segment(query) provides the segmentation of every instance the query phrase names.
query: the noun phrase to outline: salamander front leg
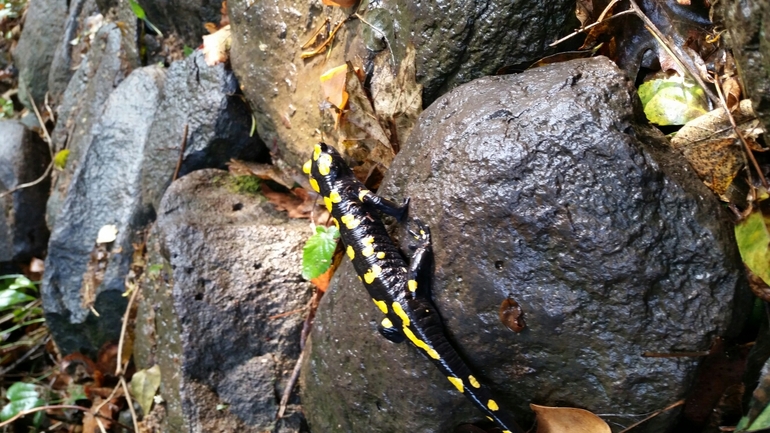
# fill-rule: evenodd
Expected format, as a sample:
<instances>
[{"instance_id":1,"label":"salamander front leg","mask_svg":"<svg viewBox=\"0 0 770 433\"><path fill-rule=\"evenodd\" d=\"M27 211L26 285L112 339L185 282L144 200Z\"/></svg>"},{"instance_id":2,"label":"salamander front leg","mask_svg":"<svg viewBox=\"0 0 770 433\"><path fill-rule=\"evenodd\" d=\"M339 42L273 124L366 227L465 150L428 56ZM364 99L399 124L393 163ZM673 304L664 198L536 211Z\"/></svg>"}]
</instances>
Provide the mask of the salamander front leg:
<instances>
[{"instance_id":1,"label":"salamander front leg","mask_svg":"<svg viewBox=\"0 0 770 433\"><path fill-rule=\"evenodd\" d=\"M410 292L417 296L425 296L429 293L431 269L433 254L429 227L420 220L416 218L412 222L416 226L416 230L409 228L408 232L414 239L417 243L409 247L415 251L412 257L407 274L408 279L407 286Z\"/></svg>"},{"instance_id":2,"label":"salamander front leg","mask_svg":"<svg viewBox=\"0 0 770 433\"><path fill-rule=\"evenodd\" d=\"M366 205L383 213L397 218L398 220L402 220L405 215L408 208L409 198L406 198L401 205L399 205L392 201L379 196L366 189L361 189L358 197L360 201Z\"/></svg>"}]
</instances>

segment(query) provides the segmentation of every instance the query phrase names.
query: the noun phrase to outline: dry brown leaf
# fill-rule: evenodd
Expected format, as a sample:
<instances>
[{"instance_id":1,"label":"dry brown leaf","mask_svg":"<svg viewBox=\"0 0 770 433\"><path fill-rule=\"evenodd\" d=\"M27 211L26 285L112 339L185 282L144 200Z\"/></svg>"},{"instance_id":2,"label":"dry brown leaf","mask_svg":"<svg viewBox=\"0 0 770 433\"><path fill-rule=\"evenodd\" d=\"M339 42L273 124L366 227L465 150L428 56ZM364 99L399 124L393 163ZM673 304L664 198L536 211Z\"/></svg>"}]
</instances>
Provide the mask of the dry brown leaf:
<instances>
[{"instance_id":1,"label":"dry brown leaf","mask_svg":"<svg viewBox=\"0 0 770 433\"><path fill-rule=\"evenodd\" d=\"M289 217L299 219L310 218L312 213L315 222L321 224L327 223L330 219L330 215L324 207L316 205L316 200L315 196L311 196L307 191L302 188L295 188L289 193L275 191L263 182L260 186L262 194L267 198L269 202L275 206L277 210L287 212Z\"/></svg>"},{"instance_id":2,"label":"dry brown leaf","mask_svg":"<svg viewBox=\"0 0 770 433\"><path fill-rule=\"evenodd\" d=\"M211 34L203 36L203 47L202 49L205 61L207 65L212 66L222 62L226 62L229 57L229 52L231 41L231 30L230 25L228 25Z\"/></svg>"},{"instance_id":3,"label":"dry brown leaf","mask_svg":"<svg viewBox=\"0 0 770 433\"><path fill-rule=\"evenodd\" d=\"M412 44L407 44L405 57L401 61L398 74L394 75L389 64L390 56L388 51L383 51L375 59L373 77L371 85L372 97L375 112L383 128L390 131L390 144L396 149L400 148L400 144L406 141L422 110L422 94L423 86L415 81L415 56L416 50Z\"/></svg>"},{"instance_id":4,"label":"dry brown leaf","mask_svg":"<svg viewBox=\"0 0 770 433\"><path fill-rule=\"evenodd\" d=\"M322 91L325 99L340 110L345 110L349 96L346 90L346 81L348 69L347 63L342 65L328 70L320 77Z\"/></svg>"},{"instance_id":5,"label":"dry brown leaf","mask_svg":"<svg viewBox=\"0 0 770 433\"><path fill-rule=\"evenodd\" d=\"M347 72L346 89L349 96L349 108L344 114L344 119L357 127L366 133L370 137L386 148L391 149L390 139L380 124L376 115L373 107L355 72L353 67L349 67Z\"/></svg>"},{"instance_id":6,"label":"dry brown leaf","mask_svg":"<svg viewBox=\"0 0 770 433\"><path fill-rule=\"evenodd\" d=\"M349 7L353 6L356 2L358 0L322 0L323 4L328 6L341 7Z\"/></svg>"},{"instance_id":7,"label":"dry brown leaf","mask_svg":"<svg viewBox=\"0 0 770 433\"><path fill-rule=\"evenodd\" d=\"M725 97L728 108L732 111L739 105L741 93L739 81L738 81L737 77L734 76L729 78L722 83L722 90Z\"/></svg>"},{"instance_id":8,"label":"dry brown leaf","mask_svg":"<svg viewBox=\"0 0 770 433\"><path fill-rule=\"evenodd\" d=\"M535 412L537 420L537 433L611 433L609 426L600 418L594 414L586 410L575 408L551 407L530 404L531 409Z\"/></svg>"},{"instance_id":9,"label":"dry brown leaf","mask_svg":"<svg viewBox=\"0 0 770 433\"><path fill-rule=\"evenodd\" d=\"M703 182L725 201L730 201L724 196L728 188L745 162L745 154L740 141L732 129L729 119L723 109L719 108L697 118L683 126L671 142L674 148L681 151L685 158L691 165ZM762 131L759 121L755 116L749 100L744 100L739 105L733 116L740 132L750 143L754 141Z\"/></svg>"}]
</instances>

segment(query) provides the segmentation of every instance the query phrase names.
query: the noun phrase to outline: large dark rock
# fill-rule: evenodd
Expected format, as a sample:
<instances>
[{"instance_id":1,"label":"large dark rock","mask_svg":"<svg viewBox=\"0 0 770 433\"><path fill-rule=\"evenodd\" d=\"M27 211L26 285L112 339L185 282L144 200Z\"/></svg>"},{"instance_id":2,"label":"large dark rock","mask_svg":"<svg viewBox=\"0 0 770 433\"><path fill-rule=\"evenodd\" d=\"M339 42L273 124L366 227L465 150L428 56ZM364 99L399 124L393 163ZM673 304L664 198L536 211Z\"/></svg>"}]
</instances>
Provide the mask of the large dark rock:
<instances>
[{"instance_id":1,"label":"large dark rock","mask_svg":"<svg viewBox=\"0 0 770 433\"><path fill-rule=\"evenodd\" d=\"M515 2L500 0L473 1L366 1L357 9L366 21L386 32L388 44L359 19L348 19L337 34L331 50L310 59L301 59L302 46L328 16L333 25L347 18L354 10L325 7L318 1L287 0L269 1L233 0L228 2L232 31L231 62L246 97L254 108L260 137L267 143L276 145L289 163L299 167L304 161L310 137L321 138L319 127L326 138L337 136L332 123L324 120L318 105L324 101L319 79L324 72L351 59L371 73L371 57L378 51L400 63L409 43L416 47L416 73L418 82L425 86L424 101L428 103L458 84L493 73L501 67L538 59L548 50L547 45L557 39L565 23L574 16L574 1L541 1Z\"/></svg>"},{"instance_id":2,"label":"large dark rock","mask_svg":"<svg viewBox=\"0 0 770 433\"><path fill-rule=\"evenodd\" d=\"M716 335L734 335L746 310L748 293L730 222L717 200L661 135L652 132L643 117L632 83L605 57L551 65L512 76L484 78L457 88L428 108L384 180L383 195L399 200L411 196L409 213L431 225L436 256L433 295L450 339L474 372L497 393L501 407L513 411L526 427L532 419L528 403L583 407L596 413L639 414L662 408L685 396L697 364L696 358L647 358L642 353L705 350ZM303 368L303 407L314 432L446 432L461 423L484 418L414 347L389 343L375 331L381 316L346 261L320 305L312 336L312 351ZM519 302L525 314L526 329L517 335L498 320L498 309L507 297ZM675 411L663 414L637 429L641 432L663 431L674 422ZM628 426L634 420L620 416L611 420Z\"/></svg>"},{"instance_id":3,"label":"large dark rock","mask_svg":"<svg viewBox=\"0 0 770 433\"><path fill-rule=\"evenodd\" d=\"M24 188L0 198L0 262L25 262L34 257L42 257L47 245L49 232L45 220L45 207L51 180L47 177L33 186ZM50 162L50 151L47 145L37 134L16 121L0 121L0 185L0 195L20 185L38 180L44 173Z\"/></svg>"},{"instance_id":4,"label":"large dark rock","mask_svg":"<svg viewBox=\"0 0 770 433\"><path fill-rule=\"evenodd\" d=\"M64 171L54 173L52 194L47 207L47 218L49 227L53 227L67 194L72 177L83 163L91 145L96 127L105 108L105 103L112 92L139 63L137 54L131 38L124 36L122 30L116 24L107 24L99 30L91 46L90 51L69 83L58 108L58 121L52 136L56 152L66 147L71 151Z\"/></svg>"},{"instance_id":5,"label":"large dark rock","mask_svg":"<svg viewBox=\"0 0 770 433\"><path fill-rule=\"evenodd\" d=\"M25 25L13 54L15 67L19 70L19 98L27 107L32 108L29 98L30 94L38 106L42 106L48 87L48 78L51 62L59 40L62 34L67 16L67 2L58 0L41 0L29 3L25 21Z\"/></svg>"},{"instance_id":6,"label":"large dark rock","mask_svg":"<svg viewBox=\"0 0 770 433\"><path fill-rule=\"evenodd\" d=\"M145 205L156 210L164 191L171 181L180 155L185 128L187 126L186 144L182 163L179 170L179 176L204 168L226 168L226 164L233 158L264 162L269 160L269 152L256 135L251 135L252 120L250 110L238 93L238 83L232 71L226 69L224 64L207 66L199 49L183 61L175 62L167 71L163 97L149 133L151 138L142 169L142 187Z\"/></svg>"},{"instance_id":7,"label":"large dark rock","mask_svg":"<svg viewBox=\"0 0 770 433\"><path fill-rule=\"evenodd\" d=\"M770 25L770 4L764 1L750 0L739 0L737 1L720 2L717 8L727 30L727 45L732 49L745 90L752 101L752 104L766 131L770 129L770 34L767 30Z\"/></svg>"},{"instance_id":8,"label":"large dark rock","mask_svg":"<svg viewBox=\"0 0 770 433\"><path fill-rule=\"evenodd\" d=\"M299 338L305 315L295 310L304 310L311 294L310 286L300 275L302 247L310 231L306 221L290 220L258 195L236 192L237 185L231 176L221 170L201 170L175 181L163 197L149 253L148 269L163 268L159 271L150 271L142 289L143 297L137 322L136 356L140 367L148 367L155 363L160 364L163 380L161 394L168 403L166 432L210 432L217 431L295 433L300 431L302 418L293 399L286 418L276 421L278 403L299 355ZM225 405L226 409L218 410L217 405Z\"/></svg>"},{"instance_id":9,"label":"large dark rock","mask_svg":"<svg viewBox=\"0 0 770 433\"><path fill-rule=\"evenodd\" d=\"M93 355L103 343L118 338L126 300L123 296L126 275L132 260L133 244L140 242L143 237L141 231L151 217L141 205L140 190L140 176L144 153L149 139L148 131L159 104L164 75L160 68L153 66L135 70L110 94L88 137L89 145L84 149L73 175L62 207L51 234L42 289L43 304L53 337L63 353L80 352ZM106 225L114 225L118 228L117 240L105 246L106 256L97 260L96 241L99 230ZM100 270L98 279L92 271L97 264Z\"/></svg>"}]
</instances>

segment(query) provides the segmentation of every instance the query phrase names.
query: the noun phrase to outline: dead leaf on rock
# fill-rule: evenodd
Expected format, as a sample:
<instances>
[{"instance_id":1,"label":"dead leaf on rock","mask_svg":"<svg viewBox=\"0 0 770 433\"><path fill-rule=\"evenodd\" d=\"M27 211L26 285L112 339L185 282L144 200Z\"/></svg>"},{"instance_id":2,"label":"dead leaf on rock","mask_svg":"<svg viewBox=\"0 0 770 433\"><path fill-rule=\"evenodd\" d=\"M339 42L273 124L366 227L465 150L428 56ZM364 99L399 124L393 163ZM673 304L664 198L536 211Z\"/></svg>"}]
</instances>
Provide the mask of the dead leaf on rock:
<instances>
[{"instance_id":1,"label":"dead leaf on rock","mask_svg":"<svg viewBox=\"0 0 770 433\"><path fill-rule=\"evenodd\" d=\"M375 58L373 76L371 84L372 99L374 103L374 110L382 126L391 132L390 137L390 142L393 148L400 149L400 144L406 141L422 110L422 96L423 85L416 83L415 62L415 55L416 51L413 45L409 44L406 49L406 55L402 60L397 74L394 74L390 66L390 57L388 51L383 51Z\"/></svg>"},{"instance_id":2,"label":"dead leaf on rock","mask_svg":"<svg viewBox=\"0 0 770 433\"><path fill-rule=\"evenodd\" d=\"M363 131L370 137L386 148L391 150L391 146L389 137L383 129L379 122L372 104L367 95L353 68L349 67L347 72L346 89L349 96L349 105L348 109L344 114L343 118Z\"/></svg>"},{"instance_id":3,"label":"dead leaf on rock","mask_svg":"<svg viewBox=\"0 0 770 433\"><path fill-rule=\"evenodd\" d=\"M226 62L229 58L229 52L231 41L231 30L230 25L227 25L212 34L203 36L203 47L202 49L205 61L209 66L213 66L219 63Z\"/></svg>"},{"instance_id":4,"label":"dead leaf on rock","mask_svg":"<svg viewBox=\"0 0 770 433\"><path fill-rule=\"evenodd\" d=\"M304 188L295 188L288 192L281 192L273 190L267 184L262 183L260 187L263 195L267 198L270 203L274 205L277 210L284 211L288 213L289 218L310 218L312 213L315 222L318 224L326 223L330 218L328 211L321 206L317 206L316 201L316 196L312 196Z\"/></svg>"},{"instance_id":5,"label":"dead leaf on rock","mask_svg":"<svg viewBox=\"0 0 770 433\"><path fill-rule=\"evenodd\" d=\"M671 141L673 147L681 151L685 158L691 165L703 182L725 201L730 201L724 196L728 188L745 162L745 154L740 141L732 129L729 119L723 109L719 108L708 113L685 124ZM751 145L756 146L756 150L761 150L754 140L763 132L759 122L754 113L749 100L743 100L733 114L736 123L741 133Z\"/></svg>"},{"instance_id":6,"label":"dead leaf on rock","mask_svg":"<svg viewBox=\"0 0 770 433\"><path fill-rule=\"evenodd\" d=\"M320 78L322 91L325 99L340 110L344 110L346 108L349 96L346 90L346 83L348 67L347 63L331 69L322 74Z\"/></svg>"},{"instance_id":7,"label":"dead leaf on rock","mask_svg":"<svg viewBox=\"0 0 770 433\"><path fill-rule=\"evenodd\" d=\"M323 4L328 6L341 7L351 7L358 1L356 0L322 0Z\"/></svg>"},{"instance_id":8,"label":"dead leaf on rock","mask_svg":"<svg viewBox=\"0 0 770 433\"><path fill-rule=\"evenodd\" d=\"M594 414L586 410L576 408L556 407L538 406L540 405L530 404L531 409L535 412L537 420L537 433L611 433L609 426L600 418Z\"/></svg>"}]
</instances>

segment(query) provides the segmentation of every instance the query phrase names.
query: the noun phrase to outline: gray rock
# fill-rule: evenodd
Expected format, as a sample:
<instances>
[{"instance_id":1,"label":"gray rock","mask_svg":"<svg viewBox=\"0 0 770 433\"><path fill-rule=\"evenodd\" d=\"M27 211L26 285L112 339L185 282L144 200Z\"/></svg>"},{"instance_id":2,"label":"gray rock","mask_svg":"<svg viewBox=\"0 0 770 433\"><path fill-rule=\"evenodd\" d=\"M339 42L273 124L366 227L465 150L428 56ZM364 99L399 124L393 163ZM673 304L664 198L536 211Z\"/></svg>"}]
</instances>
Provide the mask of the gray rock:
<instances>
[{"instance_id":1,"label":"gray rock","mask_svg":"<svg viewBox=\"0 0 770 433\"><path fill-rule=\"evenodd\" d=\"M362 59L364 68L369 70L373 54L389 47L374 35L369 26L356 19L347 20L337 35L331 52L308 59L301 59L302 46L328 16L333 25L347 17L353 9L324 8L319 0L309 2L297 0L269 1L234 0L228 3L232 29L231 62L246 97L254 108L260 137L267 143L276 145L289 163L297 167L302 166L311 136L320 139L319 127L327 137L335 137L333 123L322 117L319 105L324 99L318 78L327 70L351 59ZM399 0L395 1L371 1L359 10L366 21L384 30L395 60L400 63L410 42L417 48L416 71L418 81L425 86L423 99L426 105L456 85L484 75L492 74L500 67L537 59L547 52L549 43L555 40L566 22L574 16L574 2L564 1L513 2L492 0L471 2L430 0L419 2Z\"/></svg>"},{"instance_id":2,"label":"gray rock","mask_svg":"<svg viewBox=\"0 0 770 433\"><path fill-rule=\"evenodd\" d=\"M752 101L752 104L766 131L770 129L770 35L767 30L770 25L770 6L767 2L754 0L743 0L719 3L717 10L722 19L727 30L727 45L732 49L745 89Z\"/></svg>"},{"instance_id":3,"label":"gray rock","mask_svg":"<svg viewBox=\"0 0 770 433\"><path fill-rule=\"evenodd\" d=\"M71 80L62 98L62 103L58 108L58 120L52 136L56 152L66 147L71 150L65 170L54 174L52 191L47 208L47 218L49 227L53 227L67 194L72 177L82 164L90 148L94 135L94 130L105 109L105 103L112 92L139 63L131 38L124 37L121 29L114 24L107 24L99 30L94 40L90 51Z\"/></svg>"},{"instance_id":4,"label":"gray rock","mask_svg":"<svg viewBox=\"0 0 770 433\"><path fill-rule=\"evenodd\" d=\"M173 404L167 407L170 419L167 432L220 431L294 433L300 431L301 414L290 411L287 419L275 420L279 400L299 354L299 338L305 314L297 313L276 317L283 313L304 309L311 295L310 286L300 275L302 247L310 231L306 221L290 220L259 196L233 192L233 178L220 170L200 170L175 181L167 190L158 213L156 240L150 242L151 254L148 269L159 263L163 270L158 274L150 273L142 290L144 296L138 317L137 360L141 369L159 363L164 381L160 394ZM226 409L218 410L217 405L225 405Z\"/></svg>"},{"instance_id":5,"label":"gray rock","mask_svg":"<svg viewBox=\"0 0 770 433\"><path fill-rule=\"evenodd\" d=\"M0 262L25 262L34 257L43 257L48 240L49 232L45 222L45 206L50 186L50 178L46 177L39 183L0 198ZM45 173L51 159L47 144L36 134L17 121L5 120L0 122L0 188L0 195L22 184L34 181Z\"/></svg>"},{"instance_id":6,"label":"gray rock","mask_svg":"<svg viewBox=\"0 0 770 433\"><path fill-rule=\"evenodd\" d=\"M106 100L100 116L93 125L88 138L89 144L78 159L64 202L51 234L42 289L43 304L52 334L62 353L80 352L93 355L103 343L118 338L121 320L127 300L122 297L125 278L132 260L133 245L142 239L141 231L152 216L141 207L140 190L140 174L151 121L159 105L164 76L160 68L153 66L136 70L118 86ZM117 240L104 246L105 257L96 261L96 237L101 227L109 224L118 228ZM99 278L95 277L91 269L96 265L100 265Z\"/></svg>"},{"instance_id":7,"label":"gray rock","mask_svg":"<svg viewBox=\"0 0 770 433\"><path fill-rule=\"evenodd\" d=\"M157 209L164 190L171 181L178 161L185 127L189 126L183 161L178 176L203 168L226 168L226 164L233 158L255 161L269 161L269 153L257 136L250 136L252 121L249 107L238 94L238 84L234 75L221 64L212 67L207 66L200 51L196 50L192 55L168 68L164 96L150 131L151 140L142 169L142 187L145 206Z\"/></svg>"},{"instance_id":8,"label":"gray rock","mask_svg":"<svg viewBox=\"0 0 770 433\"><path fill-rule=\"evenodd\" d=\"M48 87L48 78L50 65L59 40L63 31L67 14L67 3L59 0L41 0L30 3L26 14L25 25L13 54L15 67L19 70L19 98L24 105L31 109L31 105L28 94L32 96L38 106L42 106Z\"/></svg>"},{"instance_id":9,"label":"gray rock","mask_svg":"<svg viewBox=\"0 0 770 433\"><path fill-rule=\"evenodd\" d=\"M730 223L719 203L660 134L653 133L644 120L632 85L606 57L550 65L517 75L479 79L443 96L427 109L383 182L384 197L411 198L409 213L432 226L435 263L433 298L453 344L480 379L491 385L501 407L512 411L525 427L532 419L528 403L582 407L597 413L641 414L658 409L684 397L698 362L693 358L647 358L641 353L705 350L715 335L734 335L747 315L748 291ZM389 343L375 331L381 317L346 260L321 303L311 338L312 351L303 368L303 406L313 431L361 432L448 432L460 423L484 418L414 347ZM521 304L527 326L521 334L510 331L497 318L501 303L509 297ZM676 412L663 415L638 428L642 432L664 431L673 423ZM612 421L630 426L631 418L613 417Z\"/></svg>"}]
</instances>

